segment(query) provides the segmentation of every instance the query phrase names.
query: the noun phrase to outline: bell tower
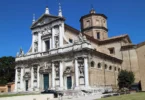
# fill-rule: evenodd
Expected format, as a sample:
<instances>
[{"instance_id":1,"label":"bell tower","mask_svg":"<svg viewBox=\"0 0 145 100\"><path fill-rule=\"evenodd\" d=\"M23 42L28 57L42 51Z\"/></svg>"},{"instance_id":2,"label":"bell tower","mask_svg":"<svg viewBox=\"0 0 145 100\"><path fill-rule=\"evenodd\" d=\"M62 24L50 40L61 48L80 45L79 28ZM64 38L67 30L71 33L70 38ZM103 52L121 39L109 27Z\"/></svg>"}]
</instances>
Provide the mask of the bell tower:
<instances>
[{"instance_id":1,"label":"bell tower","mask_svg":"<svg viewBox=\"0 0 145 100\"><path fill-rule=\"evenodd\" d=\"M103 14L96 13L96 12L93 8L91 9L89 14L85 15L80 18L81 30L82 33L90 36L96 39L103 40L103 39L107 39L108 37L107 21L107 17Z\"/></svg>"}]
</instances>

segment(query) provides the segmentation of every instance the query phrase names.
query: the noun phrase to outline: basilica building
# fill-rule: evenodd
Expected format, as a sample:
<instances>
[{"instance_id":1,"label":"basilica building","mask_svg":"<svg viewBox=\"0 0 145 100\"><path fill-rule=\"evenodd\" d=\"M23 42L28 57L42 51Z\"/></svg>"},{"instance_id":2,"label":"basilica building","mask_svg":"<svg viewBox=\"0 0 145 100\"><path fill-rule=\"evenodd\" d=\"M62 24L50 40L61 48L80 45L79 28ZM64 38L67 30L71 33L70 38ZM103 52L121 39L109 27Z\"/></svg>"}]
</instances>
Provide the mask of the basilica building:
<instances>
[{"instance_id":1,"label":"basilica building","mask_svg":"<svg viewBox=\"0 0 145 100\"><path fill-rule=\"evenodd\" d=\"M136 52L141 50L137 48L142 47L145 43L142 46L141 44L137 45L132 44L131 40L127 34L119 35L121 36L108 37L107 18L104 14L96 13L94 9L91 9L89 13L85 15L80 18L80 22L81 30L78 30L70 26L65 23L65 19L62 14L61 6L59 6L58 16L53 15L49 12L49 8L47 7L44 14L37 20L33 19L33 22L31 27L32 33L32 41L31 46L27 53L24 54L24 52L21 48L17 55L16 59L15 76L15 92L26 91L42 91L46 89L63 90L67 90L71 89L72 90L91 89L99 87L107 87L112 88L117 87L118 82L117 81L118 74L121 69L124 69L129 71L133 71L135 75L135 83L143 82L140 71L138 52ZM145 89L145 87L141 88Z\"/></svg>"}]
</instances>

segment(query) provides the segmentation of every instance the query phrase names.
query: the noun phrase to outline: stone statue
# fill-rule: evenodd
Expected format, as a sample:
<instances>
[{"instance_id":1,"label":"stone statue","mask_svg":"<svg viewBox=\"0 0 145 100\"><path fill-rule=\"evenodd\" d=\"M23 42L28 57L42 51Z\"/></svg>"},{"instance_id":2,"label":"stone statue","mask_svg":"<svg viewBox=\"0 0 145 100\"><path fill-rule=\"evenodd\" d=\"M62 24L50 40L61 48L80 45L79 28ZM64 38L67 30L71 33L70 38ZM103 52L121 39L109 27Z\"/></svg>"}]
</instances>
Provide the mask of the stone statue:
<instances>
[{"instance_id":1,"label":"stone statue","mask_svg":"<svg viewBox=\"0 0 145 100\"><path fill-rule=\"evenodd\" d=\"M19 52L17 52L17 57L23 57L24 56L24 52L21 47Z\"/></svg>"},{"instance_id":2,"label":"stone statue","mask_svg":"<svg viewBox=\"0 0 145 100\"><path fill-rule=\"evenodd\" d=\"M82 65L79 66L80 76L84 76L84 69Z\"/></svg>"},{"instance_id":3,"label":"stone statue","mask_svg":"<svg viewBox=\"0 0 145 100\"><path fill-rule=\"evenodd\" d=\"M83 41L83 36L81 32L79 35L80 36L78 36L80 41Z\"/></svg>"},{"instance_id":4,"label":"stone statue","mask_svg":"<svg viewBox=\"0 0 145 100\"><path fill-rule=\"evenodd\" d=\"M56 77L59 77L59 67L55 67L56 75Z\"/></svg>"}]
</instances>

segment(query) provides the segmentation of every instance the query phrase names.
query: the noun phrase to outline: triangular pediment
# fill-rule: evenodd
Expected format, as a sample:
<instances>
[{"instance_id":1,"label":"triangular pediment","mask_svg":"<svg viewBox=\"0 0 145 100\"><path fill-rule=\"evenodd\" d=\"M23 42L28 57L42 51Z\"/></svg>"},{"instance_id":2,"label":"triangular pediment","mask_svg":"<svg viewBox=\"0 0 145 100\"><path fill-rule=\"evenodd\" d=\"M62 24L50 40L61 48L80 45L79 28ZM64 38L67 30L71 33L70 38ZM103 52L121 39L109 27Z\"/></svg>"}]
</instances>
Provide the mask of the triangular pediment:
<instances>
[{"instance_id":1,"label":"triangular pediment","mask_svg":"<svg viewBox=\"0 0 145 100\"><path fill-rule=\"evenodd\" d=\"M65 19L63 17L55 16L53 16L48 14L44 14L36 21L34 21L36 22L32 24L31 29L36 27L41 26L45 24L47 24L58 19Z\"/></svg>"}]
</instances>

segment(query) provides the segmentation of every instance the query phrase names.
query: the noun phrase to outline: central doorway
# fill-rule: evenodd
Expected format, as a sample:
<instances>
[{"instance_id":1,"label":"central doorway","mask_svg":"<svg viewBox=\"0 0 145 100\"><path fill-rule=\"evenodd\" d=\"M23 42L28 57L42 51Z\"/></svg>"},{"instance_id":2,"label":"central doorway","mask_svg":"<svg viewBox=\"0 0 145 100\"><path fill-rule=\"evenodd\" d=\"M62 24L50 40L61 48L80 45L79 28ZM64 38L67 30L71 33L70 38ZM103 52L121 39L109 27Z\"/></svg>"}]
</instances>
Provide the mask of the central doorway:
<instances>
[{"instance_id":1,"label":"central doorway","mask_svg":"<svg viewBox=\"0 0 145 100\"><path fill-rule=\"evenodd\" d=\"M43 74L44 84L44 90L48 89L49 87L49 74Z\"/></svg>"},{"instance_id":2,"label":"central doorway","mask_svg":"<svg viewBox=\"0 0 145 100\"><path fill-rule=\"evenodd\" d=\"M25 88L26 86L26 91L28 91L28 80L24 81L26 82L25 86L26 84Z\"/></svg>"},{"instance_id":3,"label":"central doorway","mask_svg":"<svg viewBox=\"0 0 145 100\"><path fill-rule=\"evenodd\" d=\"M70 76L68 77L67 78L67 89L71 89L72 85L72 77Z\"/></svg>"}]
</instances>

